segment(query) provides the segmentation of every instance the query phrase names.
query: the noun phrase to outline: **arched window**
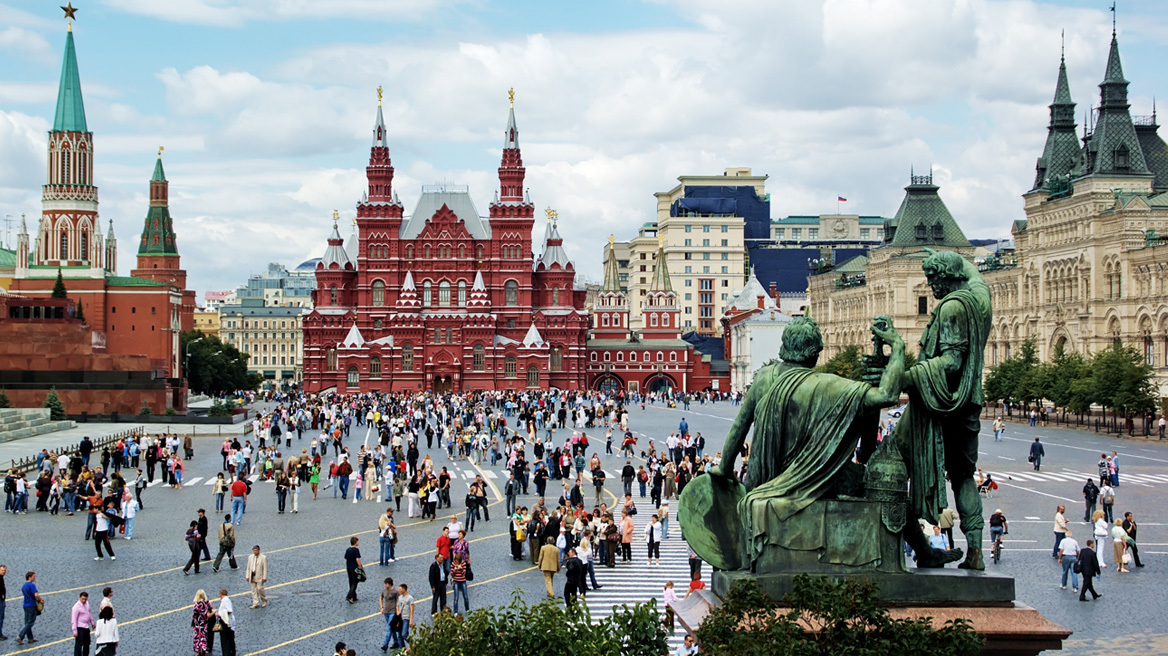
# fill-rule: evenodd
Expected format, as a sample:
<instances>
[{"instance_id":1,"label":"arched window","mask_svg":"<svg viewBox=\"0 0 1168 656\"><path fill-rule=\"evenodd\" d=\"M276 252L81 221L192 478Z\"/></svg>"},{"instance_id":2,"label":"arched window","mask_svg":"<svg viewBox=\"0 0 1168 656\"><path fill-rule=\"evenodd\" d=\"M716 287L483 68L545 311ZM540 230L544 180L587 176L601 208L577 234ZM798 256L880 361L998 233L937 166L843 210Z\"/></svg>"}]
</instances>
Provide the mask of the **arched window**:
<instances>
[{"instance_id":1,"label":"arched window","mask_svg":"<svg viewBox=\"0 0 1168 656\"><path fill-rule=\"evenodd\" d=\"M87 162L88 158L87 153L83 150L79 159L79 169L78 184L88 184L87 175Z\"/></svg>"},{"instance_id":2,"label":"arched window","mask_svg":"<svg viewBox=\"0 0 1168 656\"><path fill-rule=\"evenodd\" d=\"M619 362L623 362L623 351L617 351L616 358L618 363Z\"/></svg>"},{"instance_id":3,"label":"arched window","mask_svg":"<svg viewBox=\"0 0 1168 656\"><path fill-rule=\"evenodd\" d=\"M65 150L63 153L62 166L62 182L66 184L71 183L71 154L69 150Z\"/></svg>"},{"instance_id":4,"label":"arched window","mask_svg":"<svg viewBox=\"0 0 1168 656\"><path fill-rule=\"evenodd\" d=\"M89 260L89 248L88 231L83 229L81 232L81 245L80 260Z\"/></svg>"},{"instance_id":5,"label":"arched window","mask_svg":"<svg viewBox=\"0 0 1168 656\"><path fill-rule=\"evenodd\" d=\"M337 351L334 347L327 350L326 364L327 370L333 372L337 370L338 363L337 362Z\"/></svg>"},{"instance_id":6,"label":"arched window","mask_svg":"<svg viewBox=\"0 0 1168 656\"><path fill-rule=\"evenodd\" d=\"M517 362L515 356L507 356L505 360L505 365L504 374L506 378L517 378Z\"/></svg>"},{"instance_id":7,"label":"arched window","mask_svg":"<svg viewBox=\"0 0 1168 656\"><path fill-rule=\"evenodd\" d=\"M606 313L602 313L600 319L601 317L601 327L609 327L609 315Z\"/></svg>"},{"instance_id":8,"label":"arched window","mask_svg":"<svg viewBox=\"0 0 1168 656\"><path fill-rule=\"evenodd\" d=\"M630 352L629 357L630 362L634 362L637 360L637 356L635 351L631 351L633 352Z\"/></svg>"},{"instance_id":9,"label":"arched window","mask_svg":"<svg viewBox=\"0 0 1168 656\"><path fill-rule=\"evenodd\" d=\"M668 327L670 322L669 321L669 313L665 313L661 315L661 325L664 327Z\"/></svg>"},{"instance_id":10,"label":"arched window","mask_svg":"<svg viewBox=\"0 0 1168 656\"><path fill-rule=\"evenodd\" d=\"M559 372L563 370L562 359L562 347L558 346L553 346L550 350L550 370L553 372Z\"/></svg>"},{"instance_id":11,"label":"arched window","mask_svg":"<svg viewBox=\"0 0 1168 656\"><path fill-rule=\"evenodd\" d=\"M657 327L658 323L658 317L657 313L650 313L649 317L650 319L650 327Z\"/></svg>"},{"instance_id":12,"label":"arched window","mask_svg":"<svg viewBox=\"0 0 1168 656\"><path fill-rule=\"evenodd\" d=\"M465 257L465 245L460 244L458 248L458 255L459 259L464 259Z\"/></svg>"},{"instance_id":13,"label":"arched window","mask_svg":"<svg viewBox=\"0 0 1168 656\"><path fill-rule=\"evenodd\" d=\"M414 350L412 344L405 344L402 348L402 372L411 372L414 370L413 363L413 358Z\"/></svg>"},{"instance_id":14,"label":"arched window","mask_svg":"<svg viewBox=\"0 0 1168 656\"><path fill-rule=\"evenodd\" d=\"M424 246L423 250L423 254L425 259L429 259L431 255L431 248L428 244Z\"/></svg>"},{"instance_id":15,"label":"arched window","mask_svg":"<svg viewBox=\"0 0 1168 656\"><path fill-rule=\"evenodd\" d=\"M333 286L330 289L330 305L336 305L338 301L337 287Z\"/></svg>"},{"instance_id":16,"label":"arched window","mask_svg":"<svg viewBox=\"0 0 1168 656\"><path fill-rule=\"evenodd\" d=\"M480 344L476 344L473 349L473 367L474 371L483 371L485 368L485 348Z\"/></svg>"},{"instance_id":17,"label":"arched window","mask_svg":"<svg viewBox=\"0 0 1168 656\"><path fill-rule=\"evenodd\" d=\"M677 360L677 352L675 351L671 351L670 354L670 362L676 362Z\"/></svg>"},{"instance_id":18,"label":"arched window","mask_svg":"<svg viewBox=\"0 0 1168 656\"><path fill-rule=\"evenodd\" d=\"M432 289L430 281L425 281L423 287L423 307L429 307L432 302Z\"/></svg>"},{"instance_id":19,"label":"arched window","mask_svg":"<svg viewBox=\"0 0 1168 656\"><path fill-rule=\"evenodd\" d=\"M559 287L553 287L552 294L552 305L559 305Z\"/></svg>"},{"instance_id":20,"label":"arched window","mask_svg":"<svg viewBox=\"0 0 1168 656\"><path fill-rule=\"evenodd\" d=\"M381 378L381 361L379 357L374 356L370 360L370 378Z\"/></svg>"},{"instance_id":21,"label":"arched window","mask_svg":"<svg viewBox=\"0 0 1168 656\"><path fill-rule=\"evenodd\" d=\"M385 285L382 281L378 280L372 283L372 305L379 307L383 307L385 304L384 291L385 293Z\"/></svg>"},{"instance_id":22,"label":"arched window","mask_svg":"<svg viewBox=\"0 0 1168 656\"><path fill-rule=\"evenodd\" d=\"M465 281L459 281L458 286L458 305L465 308L467 299L466 290L466 285Z\"/></svg>"},{"instance_id":23,"label":"arched window","mask_svg":"<svg viewBox=\"0 0 1168 656\"><path fill-rule=\"evenodd\" d=\"M60 237L60 251L59 260L68 260L68 236L66 228L62 227Z\"/></svg>"},{"instance_id":24,"label":"arched window","mask_svg":"<svg viewBox=\"0 0 1168 656\"><path fill-rule=\"evenodd\" d=\"M451 302L451 290L449 282L443 280L439 285L439 289L438 304L441 306L449 306Z\"/></svg>"},{"instance_id":25,"label":"arched window","mask_svg":"<svg viewBox=\"0 0 1168 656\"><path fill-rule=\"evenodd\" d=\"M476 258L480 260L483 258L483 247L481 244L476 246Z\"/></svg>"},{"instance_id":26,"label":"arched window","mask_svg":"<svg viewBox=\"0 0 1168 656\"><path fill-rule=\"evenodd\" d=\"M608 362L611 360L611 356L610 352L606 351L605 350L603 357L604 362Z\"/></svg>"},{"instance_id":27,"label":"arched window","mask_svg":"<svg viewBox=\"0 0 1168 656\"><path fill-rule=\"evenodd\" d=\"M659 362L663 362L664 360L664 356L663 352L658 351L660 352L657 352L657 361Z\"/></svg>"},{"instance_id":28,"label":"arched window","mask_svg":"<svg viewBox=\"0 0 1168 656\"><path fill-rule=\"evenodd\" d=\"M413 245L407 245L405 248L405 255L407 259L413 259L414 255L414 250Z\"/></svg>"},{"instance_id":29,"label":"arched window","mask_svg":"<svg viewBox=\"0 0 1168 656\"><path fill-rule=\"evenodd\" d=\"M527 374L527 387L538 387L540 383L540 377L538 367L533 365L528 367Z\"/></svg>"},{"instance_id":30,"label":"arched window","mask_svg":"<svg viewBox=\"0 0 1168 656\"><path fill-rule=\"evenodd\" d=\"M359 384L359 372L357 366L349 366L347 373L347 385L350 387L357 387Z\"/></svg>"},{"instance_id":31,"label":"arched window","mask_svg":"<svg viewBox=\"0 0 1168 656\"><path fill-rule=\"evenodd\" d=\"M598 360L598 355L596 351L592 351L590 355L590 359L594 362Z\"/></svg>"},{"instance_id":32,"label":"arched window","mask_svg":"<svg viewBox=\"0 0 1168 656\"><path fill-rule=\"evenodd\" d=\"M514 306L518 305L518 285L516 281L512 280L508 280L505 284L505 305L510 306Z\"/></svg>"}]
</instances>

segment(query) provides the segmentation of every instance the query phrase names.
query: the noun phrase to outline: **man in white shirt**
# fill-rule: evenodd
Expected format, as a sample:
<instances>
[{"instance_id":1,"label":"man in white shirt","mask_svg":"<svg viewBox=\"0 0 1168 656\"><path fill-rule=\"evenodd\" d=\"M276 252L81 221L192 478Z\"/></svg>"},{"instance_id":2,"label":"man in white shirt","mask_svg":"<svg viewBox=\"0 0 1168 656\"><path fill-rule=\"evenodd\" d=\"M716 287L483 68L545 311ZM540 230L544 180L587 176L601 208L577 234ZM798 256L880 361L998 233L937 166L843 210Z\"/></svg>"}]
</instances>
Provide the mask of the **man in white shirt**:
<instances>
[{"instance_id":1,"label":"man in white shirt","mask_svg":"<svg viewBox=\"0 0 1168 656\"><path fill-rule=\"evenodd\" d=\"M222 628L220 633L222 656L236 656L235 635L235 630L236 626L232 603L226 589L220 589L219 594L220 602L217 611Z\"/></svg>"},{"instance_id":2,"label":"man in white shirt","mask_svg":"<svg viewBox=\"0 0 1168 656\"><path fill-rule=\"evenodd\" d=\"M1067 576L1069 570L1071 577L1073 591L1078 592L1078 576L1073 567L1077 563L1080 550L1078 542L1073 538L1071 529L1067 527L1065 536L1058 546L1058 556L1062 569L1061 589L1066 590Z\"/></svg>"},{"instance_id":3,"label":"man in white shirt","mask_svg":"<svg viewBox=\"0 0 1168 656\"><path fill-rule=\"evenodd\" d=\"M693 656L699 653L694 636L691 634L687 634L684 639L684 643L675 651L674 656Z\"/></svg>"},{"instance_id":4,"label":"man in white shirt","mask_svg":"<svg viewBox=\"0 0 1168 656\"><path fill-rule=\"evenodd\" d=\"M133 535L134 521L139 504L129 492L123 494L122 512L125 523L124 539L131 540Z\"/></svg>"}]
</instances>

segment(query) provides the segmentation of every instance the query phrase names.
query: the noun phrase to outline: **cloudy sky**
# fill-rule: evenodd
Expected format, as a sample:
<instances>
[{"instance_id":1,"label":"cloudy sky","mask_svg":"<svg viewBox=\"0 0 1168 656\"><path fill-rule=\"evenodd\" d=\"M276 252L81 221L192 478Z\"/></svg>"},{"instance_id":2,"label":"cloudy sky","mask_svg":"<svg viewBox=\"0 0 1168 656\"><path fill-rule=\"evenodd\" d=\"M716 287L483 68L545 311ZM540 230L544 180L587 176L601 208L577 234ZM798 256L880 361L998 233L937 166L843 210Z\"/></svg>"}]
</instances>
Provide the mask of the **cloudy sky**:
<instances>
[{"instance_id":1,"label":"cloudy sky","mask_svg":"<svg viewBox=\"0 0 1168 656\"><path fill-rule=\"evenodd\" d=\"M835 212L837 194L849 199L843 211L891 216L912 169L933 169L943 197L970 237L1004 237L1012 220L1022 217L1021 193L1028 189L1045 134L1064 29L1071 90L1080 115L1097 100L1111 31L1110 2L1079 0L1039 3L1026 0L808 0L592 0L588 2L445 0L78 0L75 36L89 128L94 132L102 218L113 218L121 245L120 270L128 273L147 204L147 183L158 146L162 144L181 255L192 286L203 291L232 288L273 260L291 266L323 252L333 209L350 218L362 191L378 85L385 88L385 113L398 191L409 213L423 185L441 181L468 185L479 211L485 215L495 184L510 86L516 89L516 109L532 201L558 210L567 249L584 277L599 278L601 248L610 232L625 240L656 213L653 193L670 189L683 174L719 174L726 167L747 166L768 175L773 217ZM10 232L0 222L0 240L14 244L20 214L37 217L65 33L58 2L9 0L0 6L0 219L15 218ZM1119 38L1134 114L1150 114L1154 95L1168 96L1161 67L1168 58L1168 2L1127 0L1118 7Z\"/></svg>"}]
</instances>

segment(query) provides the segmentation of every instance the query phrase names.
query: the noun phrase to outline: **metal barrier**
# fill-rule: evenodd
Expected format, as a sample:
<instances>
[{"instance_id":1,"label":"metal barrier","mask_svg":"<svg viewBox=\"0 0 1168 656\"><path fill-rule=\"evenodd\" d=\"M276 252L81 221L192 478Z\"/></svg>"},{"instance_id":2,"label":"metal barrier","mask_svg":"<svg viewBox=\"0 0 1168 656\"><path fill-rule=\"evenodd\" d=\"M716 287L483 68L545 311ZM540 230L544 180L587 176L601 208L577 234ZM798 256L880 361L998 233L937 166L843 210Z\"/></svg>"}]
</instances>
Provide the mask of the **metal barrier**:
<instances>
[{"instance_id":1,"label":"metal barrier","mask_svg":"<svg viewBox=\"0 0 1168 656\"><path fill-rule=\"evenodd\" d=\"M138 440L146 432L143 426L137 426L127 430L102 436L92 440L93 451L99 451L103 448L116 444L119 440L128 439ZM36 453L32 456L13 460L12 466L21 471L31 471L36 469ZM69 454L80 450L80 440L76 443L66 447L57 447L52 450L58 454L63 451Z\"/></svg>"}]
</instances>

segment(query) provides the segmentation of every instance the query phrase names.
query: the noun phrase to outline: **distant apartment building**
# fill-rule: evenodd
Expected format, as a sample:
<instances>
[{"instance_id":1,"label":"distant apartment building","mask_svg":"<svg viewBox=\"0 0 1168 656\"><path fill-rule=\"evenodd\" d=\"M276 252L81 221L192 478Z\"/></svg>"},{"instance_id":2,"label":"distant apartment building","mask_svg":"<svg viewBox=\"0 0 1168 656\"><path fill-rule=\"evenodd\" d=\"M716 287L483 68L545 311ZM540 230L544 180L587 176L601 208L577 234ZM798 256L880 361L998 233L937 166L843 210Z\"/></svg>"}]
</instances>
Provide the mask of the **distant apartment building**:
<instances>
[{"instance_id":1,"label":"distant apartment building","mask_svg":"<svg viewBox=\"0 0 1168 656\"><path fill-rule=\"evenodd\" d=\"M265 306L261 298L242 299L239 304L219 307L220 322L219 333L221 341L232 344L251 356L248 365L249 370L260 374L264 379L265 388L278 388L301 382L303 373L303 346L301 317L305 309L301 307L277 306Z\"/></svg>"}]
</instances>

